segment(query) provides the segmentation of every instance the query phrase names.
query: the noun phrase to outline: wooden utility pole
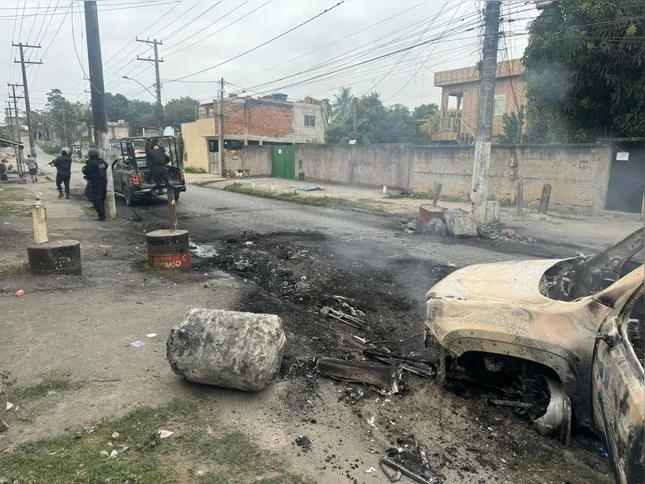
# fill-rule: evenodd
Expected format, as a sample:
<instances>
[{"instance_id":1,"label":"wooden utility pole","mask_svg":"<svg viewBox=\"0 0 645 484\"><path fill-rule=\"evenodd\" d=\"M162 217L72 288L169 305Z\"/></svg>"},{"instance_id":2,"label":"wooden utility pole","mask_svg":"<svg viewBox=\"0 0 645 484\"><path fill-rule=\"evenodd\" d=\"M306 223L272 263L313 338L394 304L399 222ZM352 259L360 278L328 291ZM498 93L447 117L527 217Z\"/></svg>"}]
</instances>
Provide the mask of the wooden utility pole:
<instances>
[{"instance_id":1,"label":"wooden utility pole","mask_svg":"<svg viewBox=\"0 0 645 484\"><path fill-rule=\"evenodd\" d=\"M23 81L23 90L25 102L27 124L31 156L36 159L35 139L33 133L33 128L31 124L31 114L27 78L26 69L26 65L41 64L43 63L40 61L24 61L24 48L35 48L40 49L40 46L37 46L20 43L16 44L12 42L12 46L19 47L20 55L20 61L14 61L14 63L19 63L21 66Z\"/></svg>"},{"instance_id":2,"label":"wooden utility pole","mask_svg":"<svg viewBox=\"0 0 645 484\"><path fill-rule=\"evenodd\" d=\"M488 0L485 9L485 29L482 60L479 66L480 74L480 79L477 124L471 198L471 210L476 223L485 224L488 193L488 176L490 161L492 138L492 128L494 112L498 46L499 36L500 10L501 0Z\"/></svg>"},{"instance_id":3,"label":"wooden utility pole","mask_svg":"<svg viewBox=\"0 0 645 484\"><path fill-rule=\"evenodd\" d=\"M218 121L218 158L219 168L218 173L221 175L224 158L224 147L225 143L224 136L224 78L221 78L220 81L219 98Z\"/></svg>"},{"instance_id":4,"label":"wooden utility pole","mask_svg":"<svg viewBox=\"0 0 645 484\"><path fill-rule=\"evenodd\" d=\"M158 45L163 45L162 42L155 39L151 41L150 40L134 39L138 42L152 44L154 48L154 59L137 57L137 60L143 61L154 62L155 66L156 84L156 112L158 125L159 135L163 134L164 123L164 116L163 105L161 99L161 83L160 78L159 63L165 62L163 59L159 59L158 52Z\"/></svg>"},{"instance_id":5,"label":"wooden utility pole","mask_svg":"<svg viewBox=\"0 0 645 484\"><path fill-rule=\"evenodd\" d=\"M105 160L111 166L110 147L108 137L107 118L103 71L100 41L97 6L96 1L85 0L84 5L89 72L91 89L91 101L95 143L98 149L102 151ZM116 210L113 179L111 167L109 165L107 172L106 219L116 219Z\"/></svg>"}]
</instances>

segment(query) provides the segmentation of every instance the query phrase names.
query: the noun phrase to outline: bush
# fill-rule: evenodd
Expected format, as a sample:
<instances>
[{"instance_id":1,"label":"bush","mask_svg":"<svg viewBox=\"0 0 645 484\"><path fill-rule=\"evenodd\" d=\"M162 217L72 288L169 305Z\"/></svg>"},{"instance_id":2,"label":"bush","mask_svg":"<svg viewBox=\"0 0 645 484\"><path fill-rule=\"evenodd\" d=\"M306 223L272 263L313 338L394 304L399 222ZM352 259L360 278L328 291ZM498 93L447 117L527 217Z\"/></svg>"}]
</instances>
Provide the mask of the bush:
<instances>
[{"instance_id":1,"label":"bush","mask_svg":"<svg viewBox=\"0 0 645 484\"><path fill-rule=\"evenodd\" d=\"M39 143L38 141L38 146L46 153L52 155L60 155L62 148L61 146L54 142L50 141L40 141Z\"/></svg>"},{"instance_id":2,"label":"bush","mask_svg":"<svg viewBox=\"0 0 645 484\"><path fill-rule=\"evenodd\" d=\"M197 168L189 166L185 167L184 168L184 172L188 173L197 174L206 174L206 171L202 168Z\"/></svg>"}]
</instances>

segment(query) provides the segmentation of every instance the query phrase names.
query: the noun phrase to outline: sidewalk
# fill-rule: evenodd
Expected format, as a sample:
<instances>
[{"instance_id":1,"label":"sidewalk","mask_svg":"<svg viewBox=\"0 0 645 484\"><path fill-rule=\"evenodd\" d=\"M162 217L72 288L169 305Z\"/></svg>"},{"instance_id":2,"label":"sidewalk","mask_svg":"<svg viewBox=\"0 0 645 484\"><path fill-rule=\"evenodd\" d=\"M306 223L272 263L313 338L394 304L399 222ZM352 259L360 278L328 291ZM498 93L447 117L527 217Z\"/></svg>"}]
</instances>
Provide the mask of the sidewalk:
<instances>
[{"instance_id":1,"label":"sidewalk","mask_svg":"<svg viewBox=\"0 0 645 484\"><path fill-rule=\"evenodd\" d=\"M515 215L515 207L506 207L501 209L501 222L505 227L512 228L525 237L531 237L541 240L593 250L604 248L643 226L643 217L638 214L608 212L595 216L590 216L553 211L546 215L540 215L528 207L522 216ZM209 188L223 189L232 185L246 193L255 191L267 194L273 193L294 202L307 197L323 197L348 200L361 209L411 218L416 216L419 205L432 203L430 199L413 197L402 195L400 190L388 189L385 195L382 189L370 187L361 187L327 183L305 182L275 178L258 177L257 178L229 179L206 183ZM440 199L439 206L449 209L460 209L470 212L470 203ZM300 189L305 187L319 189L307 191Z\"/></svg>"}]
</instances>

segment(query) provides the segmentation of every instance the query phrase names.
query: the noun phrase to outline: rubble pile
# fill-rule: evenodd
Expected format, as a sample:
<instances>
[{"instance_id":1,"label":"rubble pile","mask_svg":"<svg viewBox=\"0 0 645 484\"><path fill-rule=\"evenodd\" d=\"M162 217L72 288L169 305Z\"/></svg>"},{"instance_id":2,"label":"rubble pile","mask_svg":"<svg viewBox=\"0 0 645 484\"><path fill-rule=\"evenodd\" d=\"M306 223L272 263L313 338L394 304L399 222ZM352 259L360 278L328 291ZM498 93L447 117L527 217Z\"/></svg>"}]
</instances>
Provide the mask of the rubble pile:
<instances>
[{"instance_id":1,"label":"rubble pile","mask_svg":"<svg viewBox=\"0 0 645 484\"><path fill-rule=\"evenodd\" d=\"M481 228L479 229L481 237L486 238L493 240L498 240L504 242L522 242L531 244L536 243L536 239L532 237L524 237L516 233L513 229L507 228L508 229L499 230L491 228Z\"/></svg>"}]
</instances>

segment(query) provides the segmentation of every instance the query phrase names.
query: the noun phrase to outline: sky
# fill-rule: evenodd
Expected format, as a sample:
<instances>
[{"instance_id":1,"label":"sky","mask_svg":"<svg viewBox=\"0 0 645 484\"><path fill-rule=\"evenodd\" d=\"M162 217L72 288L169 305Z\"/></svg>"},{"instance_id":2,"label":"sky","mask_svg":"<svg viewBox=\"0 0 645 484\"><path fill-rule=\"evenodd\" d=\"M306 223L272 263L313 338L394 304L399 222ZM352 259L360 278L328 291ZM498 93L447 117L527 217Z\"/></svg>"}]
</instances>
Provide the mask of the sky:
<instances>
[{"instance_id":1,"label":"sky","mask_svg":"<svg viewBox=\"0 0 645 484\"><path fill-rule=\"evenodd\" d=\"M285 92L291 100L307 96L331 99L341 86L350 87L356 96L378 91L386 105L400 103L411 108L423 103L439 102L440 89L434 87L434 72L474 65L479 59L483 34L482 19L483 0L236 0L97 0L106 92L123 94L130 99L154 101L154 63L135 59L153 57L153 46L134 39L162 40L159 50L163 102L182 96L191 96L205 103L217 97L219 78L225 79L225 94L256 95ZM0 5L0 80L0 96L5 104L9 94L8 82L22 83L18 49L10 46L14 41L42 46L25 50L25 59L44 63L26 67L32 109L44 109L47 92L57 87L71 101L87 102L89 98L88 66L83 1L1 0ZM500 43L499 59L521 57L527 41L526 24L538 12L525 0L509 0L503 3L501 28L507 35Z\"/></svg>"}]
</instances>

